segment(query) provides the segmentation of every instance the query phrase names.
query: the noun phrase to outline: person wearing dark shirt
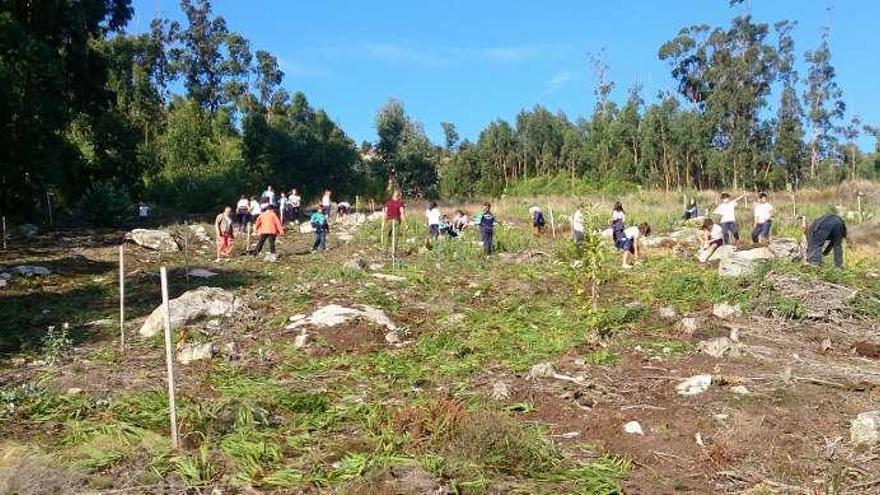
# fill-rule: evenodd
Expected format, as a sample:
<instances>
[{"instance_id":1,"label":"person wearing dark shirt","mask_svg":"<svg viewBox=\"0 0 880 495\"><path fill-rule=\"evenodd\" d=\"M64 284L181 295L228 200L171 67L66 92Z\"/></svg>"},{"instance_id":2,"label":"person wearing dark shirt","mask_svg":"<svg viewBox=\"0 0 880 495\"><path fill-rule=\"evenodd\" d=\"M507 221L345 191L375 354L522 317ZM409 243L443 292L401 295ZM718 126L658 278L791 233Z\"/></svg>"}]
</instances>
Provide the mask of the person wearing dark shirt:
<instances>
[{"instance_id":1,"label":"person wearing dark shirt","mask_svg":"<svg viewBox=\"0 0 880 495\"><path fill-rule=\"evenodd\" d=\"M487 256L492 254L494 246L493 245L494 231L495 225L497 222L491 211L491 204L487 202L484 204L482 212L477 217L476 222L479 227L484 252Z\"/></svg>"},{"instance_id":2,"label":"person wearing dark shirt","mask_svg":"<svg viewBox=\"0 0 880 495\"><path fill-rule=\"evenodd\" d=\"M805 231L807 242L807 261L812 264L818 266L822 264L823 256L829 255L833 250L834 264L838 269L843 267L843 240L847 237L846 223L840 216L833 214L827 214L820 217L807 227Z\"/></svg>"}]
</instances>

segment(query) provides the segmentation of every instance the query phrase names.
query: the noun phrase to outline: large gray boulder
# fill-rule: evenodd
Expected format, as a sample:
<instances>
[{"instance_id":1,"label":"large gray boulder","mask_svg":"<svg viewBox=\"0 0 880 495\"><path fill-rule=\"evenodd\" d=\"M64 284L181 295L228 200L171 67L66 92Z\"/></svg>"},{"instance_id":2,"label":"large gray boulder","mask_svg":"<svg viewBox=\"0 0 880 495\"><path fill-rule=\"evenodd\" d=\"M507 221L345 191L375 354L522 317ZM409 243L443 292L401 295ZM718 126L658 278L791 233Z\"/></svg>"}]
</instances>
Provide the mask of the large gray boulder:
<instances>
[{"instance_id":1,"label":"large gray boulder","mask_svg":"<svg viewBox=\"0 0 880 495\"><path fill-rule=\"evenodd\" d=\"M227 317L232 316L236 309L240 308L241 302L235 299L234 294L221 288L209 287L201 287L186 292L179 297L169 301L172 328L188 324L205 317ZM150 315L140 329L140 334L144 337L153 337L164 329L164 309L160 304Z\"/></svg>"},{"instance_id":2,"label":"large gray boulder","mask_svg":"<svg viewBox=\"0 0 880 495\"><path fill-rule=\"evenodd\" d=\"M802 246L793 239L781 238L771 240L767 247L774 256L779 259L785 259L793 261L798 261L802 256Z\"/></svg>"},{"instance_id":3,"label":"large gray boulder","mask_svg":"<svg viewBox=\"0 0 880 495\"><path fill-rule=\"evenodd\" d=\"M718 269L718 273L722 276L729 277L736 277L748 275L752 273L760 263L767 260L776 259L776 257L770 249L766 247L761 247L752 249L734 252L720 261Z\"/></svg>"},{"instance_id":4,"label":"large gray boulder","mask_svg":"<svg viewBox=\"0 0 880 495\"><path fill-rule=\"evenodd\" d=\"M180 251L180 247L171 234L167 232L159 230L141 229L135 229L126 234L125 238L143 247L162 252L176 252Z\"/></svg>"}]
</instances>

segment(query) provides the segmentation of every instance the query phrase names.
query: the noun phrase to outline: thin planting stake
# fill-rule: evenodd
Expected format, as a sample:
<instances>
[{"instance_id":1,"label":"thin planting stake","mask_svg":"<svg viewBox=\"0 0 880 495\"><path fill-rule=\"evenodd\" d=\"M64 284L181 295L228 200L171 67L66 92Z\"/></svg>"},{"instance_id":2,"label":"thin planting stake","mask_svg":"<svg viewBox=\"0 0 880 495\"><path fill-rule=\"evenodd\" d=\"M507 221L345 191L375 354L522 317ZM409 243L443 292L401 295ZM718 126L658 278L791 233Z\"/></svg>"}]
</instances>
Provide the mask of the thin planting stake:
<instances>
[{"instance_id":1,"label":"thin planting stake","mask_svg":"<svg viewBox=\"0 0 880 495\"><path fill-rule=\"evenodd\" d=\"M176 411L173 356L171 337L171 322L168 289L167 272L166 267L162 266L160 270L162 296L164 312L164 332L167 375L169 407L172 447L177 450L179 446Z\"/></svg>"},{"instance_id":2,"label":"thin planting stake","mask_svg":"<svg viewBox=\"0 0 880 495\"><path fill-rule=\"evenodd\" d=\"M120 350L121 354L125 354L125 309L124 264L124 245L119 245L119 297L120 311L119 315L120 337Z\"/></svg>"},{"instance_id":3,"label":"thin planting stake","mask_svg":"<svg viewBox=\"0 0 880 495\"><path fill-rule=\"evenodd\" d=\"M3 250L7 250L7 243L6 222L6 218L4 215L2 218L2 240Z\"/></svg>"},{"instance_id":4,"label":"thin planting stake","mask_svg":"<svg viewBox=\"0 0 880 495\"><path fill-rule=\"evenodd\" d=\"M550 217L551 227L553 239L556 239L556 231L554 215L552 206L549 207Z\"/></svg>"}]
</instances>

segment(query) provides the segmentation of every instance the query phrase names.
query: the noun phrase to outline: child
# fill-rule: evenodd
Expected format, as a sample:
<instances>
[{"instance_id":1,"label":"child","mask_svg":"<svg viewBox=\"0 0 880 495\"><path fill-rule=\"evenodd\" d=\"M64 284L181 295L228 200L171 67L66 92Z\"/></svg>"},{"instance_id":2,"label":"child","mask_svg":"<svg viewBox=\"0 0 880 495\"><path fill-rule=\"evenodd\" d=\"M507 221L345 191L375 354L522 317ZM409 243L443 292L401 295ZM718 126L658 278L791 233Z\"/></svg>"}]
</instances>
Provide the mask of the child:
<instances>
[{"instance_id":1,"label":"child","mask_svg":"<svg viewBox=\"0 0 880 495\"><path fill-rule=\"evenodd\" d=\"M288 198L288 202L291 210L290 218L292 222L298 222L300 214L301 202L301 197L298 193L294 187L291 192Z\"/></svg>"},{"instance_id":2,"label":"child","mask_svg":"<svg viewBox=\"0 0 880 495\"><path fill-rule=\"evenodd\" d=\"M451 239L452 239L458 236L458 232L453 229L447 214L443 214L440 222L439 228L441 235L444 235Z\"/></svg>"},{"instance_id":3,"label":"child","mask_svg":"<svg viewBox=\"0 0 880 495\"><path fill-rule=\"evenodd\" d=\"M734 245L739 242L739 233L738 226L736 222L735 210L737 202L745 196L741 196L735 199L731 199L730 193L721 193L721 202L714 211L715 214L720 216L720 223L723 233L723 244L731 244L730 239L732 235Z\"/></svg>"},{"instance_id":4,"label":"child","mask_svg":"<svg viewBox=\"0 0 880 495\"><path fill-rule=\"evenodd\" d=\"M265 242L268 240L269 244L269 254L266 258L271 261L276 261L276 256L275 245L276 237L284 234L283 226L273 206L269 205L261 212L254 225L255 232L260 236L256 247L253 253L256 257L261 251Z\"/></svg>"},{"instance_id":5,"label":"child","mask_svg":"<svg viewBox=\"0 0 880 495\"><path fill-rule=\"evenodd\" d=\"M467 214L462 210L457 210L452 222L452 229L457 235L461 233L468 225L469 221Z\"/></svg>"},{"instance_id":6,"label":"child","mask_svg":"<svg viewBox=\"0 0 880 495\"><path fill-rule=\"evenodd\" d=\"M826 214L816 220L804 230L807 238L807 262L820 267L824 256L834 251L834 264L836 268L843 268L843 241L847 236L847 229L844 221L840 216L833 214ZM827 246L823 251L822 247L827 241Z\"/></svg>"},{"instance_id":7,"label":"child","mask_svg":"<svg viewBox=\"0 0 880 495\"><path fill-rule=\"evenodd\" d=\"M698 217L698 208L696 200L694 197L691 197L688 202L683 215L683 219L686 221Z\"/></svg>"},{"instance_id":8,"label":"child","mask_svg":"<svg viewBox=\"0 0 880 495\"><path fill-rule=\"evenodd\" d=\"M717 224L710 218L706 218L701 226L701 230L704 234L703 249L711 249L701 262L706 264L708 261L719 247L723 244L723 230L721 226Z\"/></svg>"},{"instance_id":9,"label":"child","mask_svg":"<svg viewBox=\"0 0 880 495\"><path fill-rule=\"evenodd\" d=\"M214 222L216 238L216 257L215 262L219 262L222 257L230 257L232 253L234 235L233 237L234 223L232 217L232 207L226 206L223 212L217 215Z\"/></svg>"},{"instance_id":10,"label":"child","mask_svg":"<svg viewBox=\"0 0 880 495\"><path fill-rule=\"evenodd\" d=\"M331 195L331 190L327 189L324 193L321 202L322 211L325 217L329 219L331 211L331 206L332 202Z\"/></svg>"},{"instance_id":11,"label":"child","mask_svg":"<svg viewBox=\"0 0 880 495\"><path fill-rule=\"evenodd\" d=\"M617 201L614 205L611 220L612 238L615 245L619 250L624 251L624 245L626 241L624 233L625 228L626 216L623 208L621 202Z\"/></svg>"},{"instance_id":12,"label":"child","mask_svg":"<svg viewBox=\"0 0 880 495\"><path fill-rule=\"evenodd\" d=\"M572 233L574 240L576 244L579 248L583 245L585 237L585 233L584 220L583 214L580 208L577 208L572 216Z\"/></svg>"},{"instance_id":13,"label":"child","mask_svg":"<svg viewBox=\"0 0 880 495\"><path fill-rule=\"evenodd\" d=\"M751 236L753 243L757 243L763 238L769 242L770 238L772 219L775 210L768 200L767 194L763 192L759 194L758 201L754 206L754 227Z\"/></svg>"},{"instance_id":14,"label":"child","mask_svg":"<svg viewBox=\"0 0 880 495\"><path fill-rule=\"evenodd\" d=\"M531 215L535 238L544 234L546 223L545 218L541 208L534 204L529 210Z\"/></svg>"},{"instance_id":15,"label":"child","mask_svg":"<svg viewBox=\"0 0 880 495\"><path fill-rule=\"evenodd\" d=\"M322 251L326 250L327 224L327 217L324 213L323 208L323 204L319 203L310 218L310 223L314 230L315 240L312 249L313 252L318 250Z\"/></svg>"},{"instance_id":16,"label":"child","mask_svg":"<svg viewBox=\"0 0 880 495\"><path fill-rule=\"evenodd\" d=\"M487 202L484 203L482 212L477 217L476 222L479 227L480 231L484 254L491 255L493 251L493 240L495 224L497 223L495 218L491 211L491 204Z\"/></svg>"},{"instance_id":17,"label":"child","mask_svg":"<svg viewBox=\"0 0 880 495\"><path fill-rule=\"evenodd\" d=\"M623 235L624 240L621 247L622 255L622 267L627 270L633 267L629 261L631 257L633 262L639 259L639 241L642 237L649 236L651 232L651 227L647 222L642 224L625 229Z\"/></svg>"},{"instance_id":18,"label":"child","mask_svg":"<svg viewBox=\"0 0 880 495\"><path fill-rule=\"evenodd\" d=\"M337 218L345 219L351 211L351 204L345 201L337 203Z\"/></svg>"},{"instance_id":19,"label":"child","mask_svg":"<svg viewBox=\"0 0 880 495\"><path fill-rule=\"evenodd\" d=\"M426 211L427 223L429 236L431 240L435 240L439 238L440 233L441 213L436 202L431 202L428 209Z\"/></svg>"},{"instance_id":20,"label":"child","mask_svg":"<svg viewBox=\"0 0 880 495\"><path fill-rule=\"evenodd\" d=\"M288 213L288 199L286 194L283 191L280 196L279 203L279 207L280 219L283 224L285 217Z\"/></svg>"}]
</instances>

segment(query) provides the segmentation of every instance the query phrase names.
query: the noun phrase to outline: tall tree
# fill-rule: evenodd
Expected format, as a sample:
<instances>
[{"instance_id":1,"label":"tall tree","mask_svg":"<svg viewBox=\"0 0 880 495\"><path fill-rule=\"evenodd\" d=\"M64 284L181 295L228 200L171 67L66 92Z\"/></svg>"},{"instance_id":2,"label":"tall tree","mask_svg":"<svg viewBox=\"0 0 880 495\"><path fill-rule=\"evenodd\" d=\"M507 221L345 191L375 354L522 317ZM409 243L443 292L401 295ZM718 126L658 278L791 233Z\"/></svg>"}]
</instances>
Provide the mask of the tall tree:
<instances>
[{"instance_id":1,"label":"tall tree","mask_svg":"<svg viewBox=\"0 0 880 495\"><path fill-rule=\"evenodd\" d=\"M815 50L806 52L805 59L808 64L807 87L803 96L810 124L810 142L811 164L810 171L811 179L816 180L820 163L833 152L835 141L834 130L835 122L841 118L845 111L845 105L842 99L842 91L837 84L835 70L831 62L831 53L829 43L829 31L826 27L822 32L820 46Z\"/></svg>"}]
</instances>

